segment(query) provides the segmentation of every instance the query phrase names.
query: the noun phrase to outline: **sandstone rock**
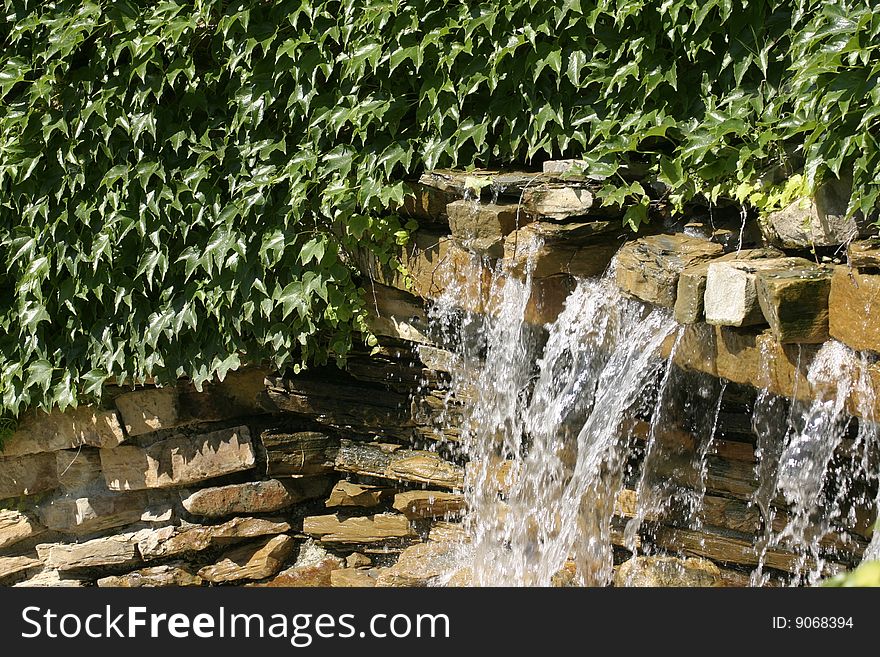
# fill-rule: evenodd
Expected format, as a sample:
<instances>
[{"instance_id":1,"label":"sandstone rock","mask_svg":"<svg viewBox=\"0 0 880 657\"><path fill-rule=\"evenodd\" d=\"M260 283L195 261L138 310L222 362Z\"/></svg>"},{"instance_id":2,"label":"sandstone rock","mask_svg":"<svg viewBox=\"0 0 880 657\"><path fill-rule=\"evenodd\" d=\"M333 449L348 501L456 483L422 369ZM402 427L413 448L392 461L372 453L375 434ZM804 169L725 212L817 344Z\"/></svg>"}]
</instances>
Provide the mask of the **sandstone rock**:
<instances>
[{"instance_id":1,"label":"sandstone rock","mask_svg":"<svg viewBox=\"0 0 880 657\"><path fill-rule=\"evenodd\" d=\"M13 557L0 557L0 585L7 583L15 579L25 577L29 571L33 571L41 566L41 561L25 556L15 556Z\"/></svg>"},{"instance_id":2,"label":"sandstone rock","mask_svg":"<svg viewBox=\"0 0 880 657\"><path fill-rule=\"evenodd\" d=\"M249 482L198 490L183 497L182 504L187 511L195 515L209 517L220 517L239 514L266 513L277 511L307 499L312 499L322 496L329 488L329 480L319 477L307 477L286 482L275 480Z\"/></svg>"},{"instance_id":3,"label":"sandstone rock","mask_svg":"<svg viewBox=\"0 0 880 657\"><path fill-rule=\"evenodd\" d=\"M37 545L37 553L47 567L63 571L113 566L126 566L135 564L140 561L134 534L129 533L119 535L95 539L80 543L61 544L61 543Z\"/></svg>"},{"instance_id":4,"label":"sandstone rock","mask_svg":"<svg viewBox=\"0 0 880 657\"><path fill-rule=\"evenodd\" d=\"M600 232L595 237L573 240L547 239L549 233L544 222L530 225L513 232L505 238L503 254L507 271L522 277L527 271L531 271L533 278L538 279L563 274L579 277L588 277L601 275L607 268L618 249L619 243L614 235L606 235Z\"/></svg>"},{"instance_id":5,"label":"sandstone rock","mask_svg":"<svg viewBox=\"0 0 880 657\"><path fill-rule=\"evenodd\" d=\"M824 343L828 338L828 301L831 284L831 269L813 265L788 271L758 271L757 276L757 290L759 306L777 340L782 343Z\"/></svg>"},{"instance_id":6,"label":"sandstone rock","mask_svg":"<svg viewBox=\"0 0 880 657\"><path fill-rule=\"evenodd\" d=\"M428 540L432 542L447 543L456 543L461 544L470 542L470 538L464 526L460 522L436 521L432 523L429 531Z\"/></svg>"},{"instance_id":7,"label":"sandstone rock","mask_svg":"<svg viewBox=\"0 0 880 657\"><path fill-rule=\"evenodd\" d=\"M543 173L558 174L568 173L574 170L584 170L587 166L587 161L576 159L561 159L559 160L548 160L543 163L542 168Z\"/></svg>"},{"instance_id":8,"label":"sandstone rock","mask_svg":"<svg viewBox=\"0 0 880 657\"><path fill-rule=\"evenodd\" d=\"M198 575L209 582L216 583L253 579L264 579L276 574L281 568L284 562L293 551L294 541L289 535L279 535L255 546L249 545L238 547L226 553L220 561L213 565L203 567L198 571Z\"/></svg>"},{"instance_id":9,"label":"sandstone rock","mask_svg":"<svg viewBox=\"0 0 880 657\"><path fill-rule=\"evenodd\" d=\"M428 484L444 488L461 489L464 482L464 469L460 466L444 460L438 453L422 450L400 449L391 450L378 443L365 443L342 439L336 459L336 469L341 471L382 478Z\"/></svg>"},{"instance_id":10,"label":"sandstone rock","mask_svg":"<svg viewBox=\"0 0 880 657\"><path fill-rule=\"evenodd\" d=\"M181 566L168 564L142 569L122 575L104 577L97 580L97 587L133 588L150 587L167 587L200 586L203 581L201 577L194 575Z\"/></svg>"},{"instance_id":11,"label":"sandstone rock","mask_svg":"<svg viewBox=\"0 0 880 657\"><path fill-rule=\"evenodd\" d=\"M325 433L308 431L289 433L272 431L262 433L262 442L266 450L268 459L268 475L273 476L291 476L325 474L332 471L339 443L338 439Z\"/></svg>"},{"instance_id":12,"label":"sandstone rock","mask_svg":"<svg viewBox=\"0 0 880 657\"><path fill-rule=\"evenodd\" d=\"M423 301L414 295L396 288L372 282L366 286L367 308L369 312L368 325L375 334L422 344L429 344L433 341L429 336L429 324Z\"/></svg>"},{"instance_id":13,"label":"sandstone rock","mask_svg":"<svg viewBox=\"0 0 880 657\"><path fill-rule=\"evenodd\" d=\"M87 406L81 406L63 411L56 410L49 413L34 411L23 415L14 434L3 443L0 457L11 457L88 446L106 448L118 446L125 438L116 411L106 411Z\"/></svg>"},{"instance_id":14,"label":"sandstone rock","mask_svg":"<svg viewBox=\"0 0 880 657\"><path fill-rule=\"evenodd\" d=\"M219 525L186 525L179 527L168 527L139 533L137 540L139 550L144 559L150 560L181 555L196 552L215 547L220 547L247 539L285 533L292 529L287 522L245 517L239 517Z\"/></svg>"},{"instance_id":15,"label":"sandstone rock","mask_svg":"<svg viewBox=\"0 0 880 657\"><path fill-rule=\"evenodd\" d=\"M267 587L331 587L331 572L342 567L343 563L342 559L327 552L318 542L308 538L301 545L294 565L280 572L270 579L263 582L249 584L246 586Z\"/></svg>"},{"instance_id":16,"label":"sandstone rock","mask_svg":"<svg viewBox=\"0 0 880 657\"><path fill-rule=\"evenodd\" d=\"M344 518L336 514L306 517L303 522L303 532L312 536L319 537L322 543L343 544L371 544L391 541L398 542L404 539L413 539L418 537L406 517L396 514L379 514L371 516Z\"/></svg>"},{"instance_id":17,"label":"sandstone rock","mask_svg":"<svg viewBox=\"0 0 880 657\"><path fill-rule=\"evenodd\" d=\"M325 505L329 507L345 506L364 507L371 507L379 505L383 500L393 494L392 490L386 487L375 486L359 484L341 479L334 487Z\"/></svg>"},{"instance_id":18,"label":"sandstone rock","mask_svg":"<svg viewBox=\"0 0 880 657\"><path fill-rule=\"evenodd\" d=\"M30 577L13 585L14 587L27 588L80 588L86 585L83 579L73 576L69 573L62 574L58 570L50 569L44 569Z\"/></svg>"},{"instance_id":19,"label":"sandstone rock","mask_svg":"<svg viewBox=\"0 0 880 657\"><path fill-rule=\"evenodd\" d=\"M704 299L706 320L709 324L732 326L749 326L767 323L758 302L757 283L757 274L761 272L768 273L772 272L779 273L799 269L809 269L814 266L808 261L801 258L774 258L762 260L712 262L709 266Z\"/></svg>"},{"instance_id":20,"label":"sandstone rock","mask_svg":"<svg viewBox=\"0 0 880 657\"><path fill-rule=\"evenodd\" d=\"M24 513L14 510L0 510L0 550L11 546L23 540L41 534L45 529L30 516Z\"/></svg>"},{"instance_id":21,"label":"sandstone rock","mask_svg":"<svg viewBox=\"0 0 880 657\"><path fill-rule=\"evenodd\" d=\"M474 577L472 568L468 567L461 568L451 575L445 585L447 588L474 587Z\"/></svg>"},{"instance_id":22,"label":"sandstone rock","mask_svg":"<svg viewBox=\"0 0 880 657\"><path fill-rule=\"evenodd\" d=\"M393 503L392 507L410 519L450 517L460 515L465 509L466 503L463 495L456 493L451 493L443 491L415 490L396 494Z\"/></svg>"},{"instance_id":23,"label":"sandstone rock","mask_svg":"<svg viewBox=\"0 0 880 657\"><path fill-rule=\"evenodd\" d=\"M114 449L102 449L100 454L104 476L110 490L137 490L183 486L231 473L249 469L254 466L255 460L249 430L245 425L191 437L179 436L155 443L148 447L124 446Z\"/></svg>"},{"instance_id":24,"label":"sandstone rock","mask_svg":"<svg viewBox=\"0 0 880 657\"><path fill-rule=\"evenodd\" d=\"M162 388L148 388L122 394L115 398L115 404L123 420L126 433L133 436L148 433L162 429L174 428L180 425L178 405L178 395L176 387L164 387Z\"/></svg>"},{"instance_id":25,"label":"sandstone rock","mask_svg":"<svg viewBox=\"0 0 880 657\"><path fill-rule=\"evenodd\" d=\"M384 569L343 568L334 570L330 574L330 578L331 586L345 588L362 588L375 587L379 576Z\"/></svg>"},{"instance_id":26,"label":"sandstone rock","mask_svg":"<svg viewBox=\"0 0 880 657\"><path fill-rule=\"evenodd\" d=\"M92 491L106 489L106 484L101 471L100 451L96 449L79 449L75 450L60 450L55 453L57 476L60 487L67 492L87 490Z\"/></svg>"},{"instance_id":27,"label":"sandstone rock","mask_svg":"<svg viewBox=\"0 0 880 657\"><path fill-rule=\"evenodd\" d=\"M856 350L868 350L880 353L880 322L877 317L880 312L880 275L862 274L844 267L836 267L832 278L829 302L829 328L831 336Z\"/></svg>"},{"instance_id":28,"label":"sandstone rock","mask_svg":"<svg viewBox=\"0 0 880 657\"><path fill-rule=\"evenodd\" d=\"M621 290L644 301L673 309L675 303L679 275L686 267L721 256L724 251L720 245L700 239L679 234L665 235L648 236L625 244L618 253L617 266L615 275L617 283Z\"/></svg>"},{"instance_id":29,"label":"sandstone rock","mask_svg":"<svg viewBox=\"0 0 880 657\"><path fill-rule=\"evenodd\" d=\"M535 184L542 177L542 173L534 172L510 171L491 170L487 169L467 171L442 169L437 169L422 174L419 180L420 184L449 193L453 193L460 197L477 192L490 187L500 195L519 196L525 188Z\"/></svg>"},{"instance_id":30,"label":"sandstone rock","mask_svg":"<svg viewBox=\"0 0 880 657\"><path fill-rule=\"evenodd\" d=\"M358 552L354 552L346 557L345 562L346 567L351 568L368 567L372 565L372 560L367 556Z\"/></svg>"},{"instance_id":31,"label":"sandstone rock","mask_svg":"<svg viewBox=\"0 0 880 657\"><path fill-rule=\"evenodd\" d=\"M405 549L401 554L397 562L378 577L376 586L381 587L422 587L439 585L456 569L460 559L460 547L454 544L429 542L414 545Z\"/></svg>"},{"instance_id":32,"label":"sandstone rock","mask_svg":"<svg viewBox=\"0 0 880 657\"><path fill-rule=\"evenodd\" d=\"M680 274L678 279L674 312L674 317L679 324L691 324L704 320L704 297L709 264L716 261L745 260L751 260L780 257L784 255L781 251L770 247L744 250L723 255L715 260L701 262L684 268Z\"/></svg>"},{"instance_id":33,"label":"sandstone rock","mask_svg":"<svg viewBox=\"0 0 880 657\"><path fill-rule=\"evenodd\" d=\"M846 211L851 191L851 180L827 182L819 187L813 199L803 198L796 200L785 208L768 216L762 223L766 238L769 242L782 248L803 249L814 247L833 246L850 242L864 232L864 222L860 214L854 217L846 218Z\"/></svg>"},{"instance_id":34,"label":"sandstone rock","mask_svg":"<svg viewBox=\"0 0 880 657\"><path fill-rule=\"evenodd\" d=\"M505 236L520 227L528 223L531 219L518 204L481 203L477 200L461 200L448 204L447 213L452 236L469 251L497 258L503 256L503 241Z\"/></svg>"},{"instance_id":35,"label":"sandstone rock","mask_svg":"<svg viewBox=\"0 0 880 657\"><path fill-rule=\"evenodd\" d=\"M255 415L275 410L265 392L264 380L267 371L259 367L246 367L228 373L222 382L217 380L205 384L202 391L198 391L191 383L182 382L175 386L159 388L145 388L120 394L114 399L117 409L122 417L127 433L133 436L190 424L225 420L248 415Z\"/></svg>"},{"instance_id":36,"label":"sandstone rock","mask_svg":"<svg viewBox=\"0 0 880 657\"><path fill-rule=\"evenodd\" d=\"M874 270L880 269L880 238L873 239L859 242L852 242L848 247L848 264L852 267L861 270Z\"/></svg>"},{"instance_id":37,"label":"sandstone rock","mask_svg":"<svg viewBox=\"0 0 880 657\"><path fill-rule=\"evenodd\" d=\"M51 453L41 453L16 457L0 458L0 499L36 494L53 490L58 486L55 455Z\"/></svg>"},{"instance_id":38,"label":"sandstone rock","mask_svg":"<svg viewBox=\"0 0 880 657\"><path fill-rule=\"evenodd\" d=\"M720 571L715 564L704 559L691 558L683 559L672 557L649 556L647 557L635 557L620 565L616 570L614 578L614 585L620 587L714 587L722 585Z\"/></svg>"},{"instance_id":39,"label":"sandstone rock","mask_svg":"<svg viewBox=\"0 0 880 657\"><path fill-rule=\"evenodd\" d=\"M457 193L444 191L421 183L407 183L411 194L406 197L399 211L404 216L416 218L422 222L441 223L447 219L446 210L447 205L461 196Z\"/></svg>"},{"instance_id":40,"label":"sandstone rock","mask_svg":"<svg viewBox=\"0 0 880 657\"><path fill-rule=\"evenodd\" d=\"M78 534L90 533L134 523L140 520L148 501L146 494L133 493L128 495L110 494L98 494L87 497L71 498L58 498L41 504L38 508L41 521L46 527L53 530Z\"/></svg>"},{"instance_id":41,"label":"sandstone rock","mask_svg":"<svg viewBox=\"0 0 880 657\"><path fill-rule=\"evenodd\" d=\"M589 214L596 204L594 196L591 190L585 187L554 184L551 183L525 189L523 193L523 204L529 213L535 216L561 221L575 217L581 217Z\"/></svg>"}]
</instances>

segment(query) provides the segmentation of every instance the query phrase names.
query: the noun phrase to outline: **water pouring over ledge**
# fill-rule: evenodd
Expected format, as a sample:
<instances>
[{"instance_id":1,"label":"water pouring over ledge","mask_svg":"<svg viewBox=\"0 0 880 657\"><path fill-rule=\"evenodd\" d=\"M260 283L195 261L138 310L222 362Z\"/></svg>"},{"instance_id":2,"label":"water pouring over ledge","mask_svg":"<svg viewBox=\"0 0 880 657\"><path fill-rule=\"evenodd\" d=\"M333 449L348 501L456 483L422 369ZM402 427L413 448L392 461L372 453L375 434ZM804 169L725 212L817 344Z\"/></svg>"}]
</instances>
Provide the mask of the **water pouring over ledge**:
<instances>
[{"instance_id":1,"label":"water pouring over ledge","mask_svg":"<svg viewBox=\"0 0 880 657\"><path fill-rule=\"evenodd\" d=\"M688 375L671 364L683 332L669 311L624 296L615 284L613 269L601 278L581 279L556 320L541 328L525 320L533 289L531 265L515 277L500 259L486 293L486 314L460 311L474 306L471 286L450 285L433 306L431 318L456 353L452 389L467 390L473 399L462 428L462 442L468 457L468 544L462 547L462 561L478 585L545 586L561 582L604 586L613 580L615 562L632 555L671 554L698 556L712 553L700 530L719 525L717 509L724 509L740 533L732 541L742 552L729 565L751 575L751 584L816 582L837 567L835 548L858 541L845 527L856 523L857 508L875 508L877 433L868 399L858 423L847 413L854 386L862 389L861 400L870 398L870 381L837 376L846 363L866 357L834 342L827 344L808 373L813 386L826 381L827 394L814 400L790 402L764 391L740 413L747 415L752 444L715 441L731 389L723 379ZM735 486L707 496L707 478L713 487L724 478L716 453L748 448L753 454L738 471L751 487L746 493ZM474 256L474 281L486 265ZM541 247L538 240L522 246L534 255ZM683 446L674 436L685 430L690 442ZM878 549L872 544L865 557L876 558ZM746 532L754 535L750 544L740 545Z\"/></svg>"}]
</instances>

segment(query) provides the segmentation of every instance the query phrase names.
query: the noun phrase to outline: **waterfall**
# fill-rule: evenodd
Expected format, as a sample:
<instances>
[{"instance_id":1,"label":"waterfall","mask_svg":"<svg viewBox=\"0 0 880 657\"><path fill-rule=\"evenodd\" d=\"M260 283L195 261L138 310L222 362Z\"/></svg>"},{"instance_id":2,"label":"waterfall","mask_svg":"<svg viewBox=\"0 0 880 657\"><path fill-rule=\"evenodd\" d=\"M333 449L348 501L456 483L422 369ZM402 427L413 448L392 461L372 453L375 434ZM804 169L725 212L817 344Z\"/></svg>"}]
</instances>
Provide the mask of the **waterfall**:
<instances>
[{"instance_id":1,"label":"waterfall","mask_svg":"<svg viewBox=\"0 0 880 657\"><path fill-rule=\"evenodd\" d=\"M680 369L672 364L684 332L668 311L622 295L614 281L614 262L605 277L578 280L556 320L541 326L526 321L533 291L532 271L542 243L537 239L518 245L527 251L525 271L513 272L502 258L474 299L475 284L491 266L490 261L473 255L470 271L459 272L429 310L434 329L453 355L450 399L466 400L460 448L466 454L467 544L462 546L462 559L476 585L545 586L560 582L606 586L612 580L615 557L676 551L675 546L652 540L659 524L686 532L699 532L706 525L704 504L711 460L729 384L723 379ZM846 529L857 525L856 508L876 508L878 431L873 416L875 402L868 375L869 358L831 340L813 357L804 380L795 381L794 402L771 391L769 369L764 387L743 412L754 438L754 487L750 496L713 497L714 505L733 501L760 520L752 539L756 567L736 566L755 587L786 578L792 583L815 583L828 573L829 553L852 540ZM780 553L797 560L788 575L778 571ZM880 558L880 539L875 537L865 551L865 558ZM740 449L751 449L749 442L736 442ZM724 536L725 527L708 527ZM765 370L772 356L763 353Z\"/></svg>"}]
</instances>

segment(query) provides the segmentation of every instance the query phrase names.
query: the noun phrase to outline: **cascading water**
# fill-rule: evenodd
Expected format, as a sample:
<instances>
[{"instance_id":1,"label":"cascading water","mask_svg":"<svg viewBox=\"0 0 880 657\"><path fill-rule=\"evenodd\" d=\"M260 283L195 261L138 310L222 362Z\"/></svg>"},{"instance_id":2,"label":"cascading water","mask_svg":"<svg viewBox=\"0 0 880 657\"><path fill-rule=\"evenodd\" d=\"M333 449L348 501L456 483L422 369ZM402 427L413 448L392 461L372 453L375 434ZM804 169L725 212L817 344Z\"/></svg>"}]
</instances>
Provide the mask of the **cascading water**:
<instances>
[{"instance_id":1,"label":"cascading water","mask_svg":"<svg viewBox=\"0 0 880 657\"><path fill-rule=\"evenodd\" d=\"M618 291L612 271L601 279L579 280L557 319L543 328L525 321L533 293L531 271L542 244L537 239L517 245L527 253L525 269L515 272L501 259L480 299L474 299L474 281L482 281L489 262L474 256L471 272L460 272L431 309L431 321L453 352L451 395L467 404L460 445L467 456L468 543L462 546L462 559L476 585L550 586L564 568L577 584L606 585L612 578L614 545L624 545L631 554L652 550L649 521L660 519L689 531L702 528L708 457L714 445L727 382L708 375L695 375L670 365L683 333L668 311L627 298ZM829 534L846 543L846 527L855 525L854 508L875 506L878 467L872 458L880 443L872 414L874 406L865 357L830 341L813 360L805 381L795 383L819 392L813 402L793 402L762 389L752 405L752 430L756 438L756 487L750 499L763 525L754 544L756 568L751 575L752 586L769 583L764 556L779 549L798 558L791 582L814 582L826 573ZM634 503L622 513L618 497L626 486ZM880 540L875 539L865 552L867 558L880 558ZM847 457L843 475L835 461L843 451ZM615 515L628 517L623 533ZM630 470L634 458L642 464L639 471Z\"/></svg>"},{"instance_id":2,"label":"cascading water","mask_svg":"<svg viewBox=\"0 0 880 657\"><path fill-rule=\"evenodd\" d=\"M798 555L800 575L808 582L814 583L825 575L827 538L835 536L848 540L847 528L857 525L856 508L871 506L871 500L865 499L866 491L876 486L877 469L872 456L876 454L880 435L873 416L875 405L874 391L867 375L869 364L868 358L835 341L829 341L822 347L810 366L806 381L817 394L810 404L794 401L783 426L777 422L763 425L758 435L763 469L757 500L771 525L776 512L770 505L772 496L782 497L788 508L786 520L778 531L765 530L764 546L782 546ZM780 405L780 400L763 391L762 395L768 405ZM876 537L864 557L877 559ZM764 407L755 417L767 418L774 416L772 410ZM751 582L762 583L760 564ZM834 468L835 457L848 465L844 468Z\"/></svg>"}]
</instances>

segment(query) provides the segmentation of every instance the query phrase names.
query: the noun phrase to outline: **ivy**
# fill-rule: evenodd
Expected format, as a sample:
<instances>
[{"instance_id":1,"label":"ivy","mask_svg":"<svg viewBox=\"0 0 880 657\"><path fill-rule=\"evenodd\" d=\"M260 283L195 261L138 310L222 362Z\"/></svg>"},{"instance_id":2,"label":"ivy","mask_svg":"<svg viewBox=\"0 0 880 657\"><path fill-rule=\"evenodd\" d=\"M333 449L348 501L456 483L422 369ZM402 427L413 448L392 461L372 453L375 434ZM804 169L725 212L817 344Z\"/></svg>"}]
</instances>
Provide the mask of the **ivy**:
<instances>
[{"instance_id":1,"label":"ivy","mask_svg":"<svg viewBox=\"0 0 880 657\"><path fill-rule=\"evenodd\" d=\"M767 206L812 189L825 177L852 173L855 184L851 210L873 211L880 188L877 136L880 111L877 2L795 0L736 3L726 0L559 0L555 2L431 0L132 1L4 0L0 29L0 334L0 408L14 416L25 406L62 407L99 394L105 381L192 378L198 385L247 361L269 360L279 367L343 359L354 341L370 340L354 253L365 248L396 268L395 253L412 228L386 212L404 201L407 180L426 168L539 162L552 156L584 159L588 173L607 177L607 202L627 201L626 221L636 228L650 216L646 188L619 174L633 166L665 184L664 198L679 206L696 197L731 197ZM801 177L786 186L774 172Z\"/></svg>"}]
</instances>

